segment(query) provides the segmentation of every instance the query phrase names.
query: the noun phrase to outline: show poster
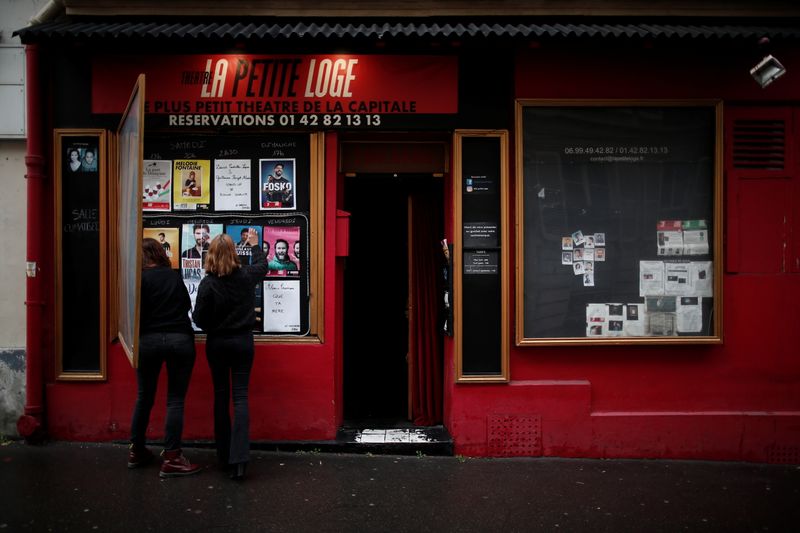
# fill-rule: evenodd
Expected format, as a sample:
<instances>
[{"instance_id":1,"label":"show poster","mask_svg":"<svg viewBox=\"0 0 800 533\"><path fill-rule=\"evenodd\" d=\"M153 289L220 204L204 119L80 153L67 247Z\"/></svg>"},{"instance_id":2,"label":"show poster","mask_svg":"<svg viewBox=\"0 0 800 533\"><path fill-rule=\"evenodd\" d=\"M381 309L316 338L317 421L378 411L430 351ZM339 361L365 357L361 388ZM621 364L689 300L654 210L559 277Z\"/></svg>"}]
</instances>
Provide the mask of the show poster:
<instances>
[{"instance_id":1,"label":"show poster","mask_svg":"<svg viewBox=\"0 0 800 533\"><path fill-rule=\"evenodd\" d=\"M288 210L295 209L296 202L295 189L295 159L260 159L260 204L261 210Z\"/></svg>"},{"instance_id":2,"label":"show poster","mask_svg":"<svg viewBox=\"0 0 800 533\"><path fill-rule=\"evenodd\" d=\"M273 333L297 333L301 332L300 317L300 280L268 280L263 282L264 322L264 332Z\"/></svg>"},{"instance_id":3,"label":"show poster","mask_svg":"<svg viewBox=\"0 0 800 533\"><path fill-rule=\"evenodd\" d=\"M182 229L181 241L182 245L181 256L181 272L184 280L193 279L199 281L205 276L204 269L205 259L210 242L213 238L223 232L223 224L195 223L189 224L183 224Z\"/></svg>"},{"instance_id":4,"label":"show poster","mask_svg":"<svg viewBox=\"0 0 800 533\"><path fill-rule=\"evenodd\" d=\"M249 159L216 159L214 163L214 210L219 211L251 211L251 164Z\"/></svg>"},{"instance_id":5,"label":"show poster","mask_svg":"<svg viewBox=\"0 0 800 533\"><path fill-rule=\"evenodd\" d=\"M143 238L152 238L158 241L164 249L167 256L170 260L171 267L174 269L180 268L179 255L179 228L160 227L158 228L143 228Z\"/></svg>"},{"instance_id":6,"label":"show poster","mask_svg":"<svg viewBox=\"0 0 800 533\"><path fill-rule=\"evenodd\" d=\"M242 265L247 265L252 264L252 245L261 243L262 226L236 225L228 225L225 232L231 237L236 246L236 251ZM257 240L252 243L247 241L248 230L252 228L257 232Z\"/></svg>"},{"instance_id":7,"label":"show poster","mask_svg":"<svg viewBox=\"0 0 800 533\"><path fill-rule=\"evenodd\" d=\"M264 226L263 231L263 243L268 259L268 276L299 276L300 271L300 226Z\"/></svg>"},{"instance_id":8,"label":"show poster","mask_svg":"<svg viewBox=\"0 0 800 533\"><path fill-rule=\"evenodd\" d=\"M172 162L168 160L143 160L143 179L142 210L146 212L156 212L171 211L172 205Z\"/></svg>"},{"instance_id":9,"label":"show poster","mask_svg":"<svg viewBox=\"0 0 800 533\"><path fill-rule=\"evenodd\" d=\"M208 209L210 202L210 160L175 160L173 176L177 184L174 188L174 210L189 210Z\"/></svg>"}]
</instances>

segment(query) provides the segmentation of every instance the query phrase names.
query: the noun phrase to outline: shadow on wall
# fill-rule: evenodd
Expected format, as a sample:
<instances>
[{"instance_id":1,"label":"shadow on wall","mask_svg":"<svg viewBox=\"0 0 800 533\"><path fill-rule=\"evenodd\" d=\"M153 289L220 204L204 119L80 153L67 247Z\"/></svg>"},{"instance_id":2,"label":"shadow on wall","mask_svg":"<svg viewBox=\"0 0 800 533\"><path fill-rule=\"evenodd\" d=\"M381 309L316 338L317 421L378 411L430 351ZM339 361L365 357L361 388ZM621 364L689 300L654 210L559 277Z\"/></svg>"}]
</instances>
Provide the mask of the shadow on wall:
<instances>
[{"instance_id":1,"label":"shadow on wall","mask_svg":"<svg viewBox=\"0 0 800 533\"><path fill-rule=\"evenodd\" d=\"M21 349L0 349L0 437L8 437L17 438L18 434L16 424L18 419L23 413L25 398L25 352Z\"/></svg>"}]
</instances>

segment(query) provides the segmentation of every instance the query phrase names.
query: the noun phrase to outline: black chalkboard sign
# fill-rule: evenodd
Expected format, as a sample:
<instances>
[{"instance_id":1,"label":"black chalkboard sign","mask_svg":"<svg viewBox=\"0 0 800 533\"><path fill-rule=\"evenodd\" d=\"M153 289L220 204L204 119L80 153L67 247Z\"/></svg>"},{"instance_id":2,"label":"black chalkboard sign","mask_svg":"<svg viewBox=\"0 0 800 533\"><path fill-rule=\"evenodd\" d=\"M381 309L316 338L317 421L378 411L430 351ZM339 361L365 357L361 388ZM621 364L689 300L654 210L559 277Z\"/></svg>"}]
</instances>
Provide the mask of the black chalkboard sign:
<instances>
[{"instance_id":1,"label":"black chalkboard sign","mask_svg":"<svg viewBox=\"0 0 800 533\"><path fill-rule=\"evenodd\" d=\"M238 243L242 232L251 227L255 227L271 266L262 284L256 288L256 312L258 321L255 332L264 335L306 336L312 333L310 306L312 263L309 259L311 226L311 184L310 139L308 134L232 135L211 135L195 134L162 136L154 132L146 138L144 151L143 222L144 235L163 240L176 269L180 269L191 296L195 294L202 277L203 245L196 241L195 228L206 229L209 240L220 233L227 233ZM249 248L243 246L240 260L248 261Z\"/></svg>"},{"instance_id":2,"label":"black chalkboard sign","mask_svg":"<svg viewBox=\"0 0 800 533\"><path fill-rule=\"evenodd\" d=\"M56 130L55 136L57 249L57 347L57 378L62 379L105 379L106 314L105 279L105 170L105 133L100 130Z\"/></svg>"},{"instance_id":3,"label":"black chalkboard sign","mask_svg":"<svg viewBox=\"0 0 800 533\"><path fill-rule=\"evenodd\" d=\"M457 134L456 149L457 160L456 164L457 202L460 206L460 233L457 237L459 267L455 303L460 318L456 324L456 334L459 339L459 352L458 379L462 381L479 380L507 380L506 298L504 289L507 266L505 250L505 232L503 218L506 182L505 147L506 137L503 132L462 132Z\"/></svg>"},{"instance_id":4,"label":"black chalkboard sign","mask_svg":"<svg viewBox=\"0 0 800 533\"><path fill-rule=\"evenodd\" d=\"M716 103L696 103L612 105L559 105L530 103L518 106L518 120L521 127L517 190L522 200L517 216L523 251L518 271L517 342L521 344L568 339L597 342L643 340L647 342L695 338L720 340L715 303L719 301L719 219L718 114Z\"/></svg>"}]
</instances>

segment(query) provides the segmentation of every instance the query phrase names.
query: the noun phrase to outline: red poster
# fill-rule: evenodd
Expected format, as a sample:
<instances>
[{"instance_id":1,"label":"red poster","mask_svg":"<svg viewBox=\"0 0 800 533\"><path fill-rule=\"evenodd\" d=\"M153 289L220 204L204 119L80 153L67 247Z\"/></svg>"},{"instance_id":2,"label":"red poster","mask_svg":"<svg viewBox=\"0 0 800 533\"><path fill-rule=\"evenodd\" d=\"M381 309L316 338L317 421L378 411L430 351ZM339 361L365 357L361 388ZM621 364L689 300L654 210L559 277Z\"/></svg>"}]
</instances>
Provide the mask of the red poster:
<instances>
[{"instance_id":1,"label":"red poster","mask_svg":"<svg viewBox=\"0 0 800 533\"><path fill-rule=\"evenodd\" d=\"M130 86L140 73L146 74L148 84L146 113L177 115L232 114L260 115L265 114L452 114L458 111L458 66L456 57L447 56L329 55L232 55L137 56L99 56L92 61L92 112L118 114L125 110Z\"/></svg>"}]
</instances>

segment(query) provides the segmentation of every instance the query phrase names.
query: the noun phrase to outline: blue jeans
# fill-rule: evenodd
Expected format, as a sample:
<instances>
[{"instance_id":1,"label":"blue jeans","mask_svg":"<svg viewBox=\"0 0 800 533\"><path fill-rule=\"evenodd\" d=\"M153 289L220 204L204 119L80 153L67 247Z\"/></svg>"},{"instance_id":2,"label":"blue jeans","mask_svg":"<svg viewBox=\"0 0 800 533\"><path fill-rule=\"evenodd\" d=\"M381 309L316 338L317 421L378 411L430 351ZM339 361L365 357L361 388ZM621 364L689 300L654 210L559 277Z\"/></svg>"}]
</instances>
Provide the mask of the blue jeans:
<instances>
[{"instance_id":1,"label":"blue jeans","mask_svg":"<svg viewBox=\"0 0 800 533\"><path fill-rule=\"evenodd\" d=\"M193 335L184 333L149 333L140 336L139 356L137 372L138 393L131 424L131 442L137 446L144 446L146 441L146 432L156 393L159 375L164 362L167 367L167 406L165 426L164 447L167 451L181 448L181 440L184 412L184 402L195 360L195 347Z\"/></svg>"},{"instance_id":2,"label":"blue jeans","mask_svg":"<svg viewBox=\"0 0 800 533\"><path fill-rule=\"evenodd\" d=\"M206 353L214 388L214 430L218 460L223 464L245 463L249 461L249 417L248 394L249 382L254 356L254 348L253 333L247 333L224 335L207 335ZM231 425L230 403L233 402L233 424Z\"/></svg>"}]
</instances>

